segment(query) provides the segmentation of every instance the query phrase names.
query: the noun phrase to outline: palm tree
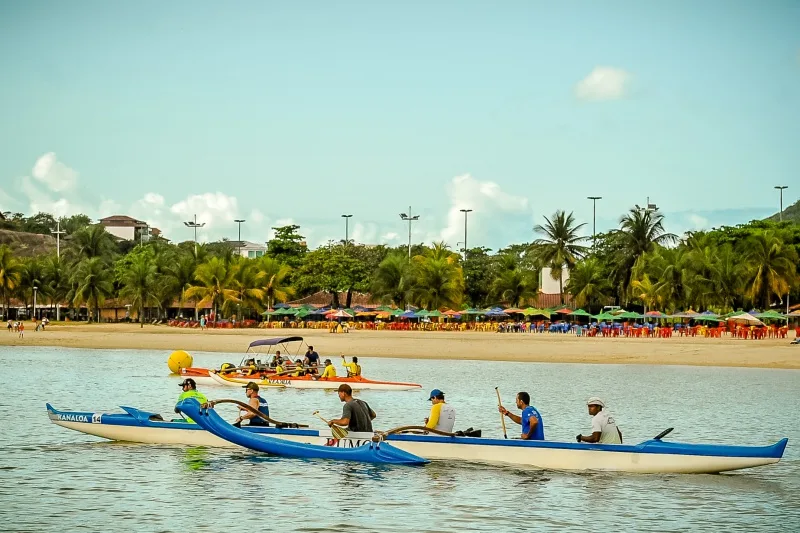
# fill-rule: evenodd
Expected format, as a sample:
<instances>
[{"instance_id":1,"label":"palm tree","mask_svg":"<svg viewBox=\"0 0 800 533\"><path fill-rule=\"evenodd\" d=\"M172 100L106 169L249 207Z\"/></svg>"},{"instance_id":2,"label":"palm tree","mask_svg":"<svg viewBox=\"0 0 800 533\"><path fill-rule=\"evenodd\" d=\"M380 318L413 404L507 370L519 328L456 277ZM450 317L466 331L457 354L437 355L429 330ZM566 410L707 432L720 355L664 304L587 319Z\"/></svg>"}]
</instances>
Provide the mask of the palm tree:
<instances>
[{"instance_id":1,"label":"palm tree","mask_svg":"<svg viewBox=\"0 0 800 533\"><path fill-rule=\"evenodd\" d=\"M744 268L741 262L741 258L731 245L726 244L716 249L716 256L713 262L711 276L713 288L714 301L720 305L726 311L734 309L735 302L740 299L743 292L744 278Z\"/></svg>"},{"instance_id":2,"label":"palm tree","mask_svg":"<svg viewBox=\"0 0 800 533\"><path fill-rule=\"evenodd\" d=\"M372 283L371 292L373 297L378 301L385 303L390 302L400 307L404 307L408 285L408 279L409 267L407 258L405 253L400 252L391 252L382 261L372 277Z\"/></svg>"},{"instance_id":3,"label":"palm tree","mask_svg":"<svg viewBox=\"0 0 800 533\"><path fill-rule=\"evenodd\" d=\"M156 268L153 257L148 254L137 254L131 258L130 263L126 265L120 279L122 286L120 297L128 300L132 306L137 308L141 329L144 324L144 307L157 302L158 282Z\"/></svg>"},{"instance_id":4,"label":"palm tree","mask_svg":"<svg viewBox=\"0 0 800 533\"><path fill-rule=\"evenodd\" d=\"M89 304L89 321L92 321L93 312L97 321L99 322L100 306L113 291L113 285L111 281L111 271L101 257L92 257L81 261L73 273L72 280L73 287L67 296L77 308L84 303Z\"/></svg>"},{"instance_id":5,"label":"palm tree","mask_svg":"<svg viewBox=\"0 0 800 533\"><path fill-rule=\"evenodd\" d=\"M231 277L231 273L226 267L223 260L217 257L211 257L207 262L198 266L195 272L195 276L197 284L189 287L186 291L186 296L190 298L198 298L200 306L211 304L213 308L215 317L218 317L218 311L221 304L227 299L237 299L235 291L230 288Z\"/></svg>"},{"instance_id":6,"label":"palm tree","mask_svg":"<svg viewBox=\"0 0 800 533\"><path fill-rule=\"evenodd\" d=\"M23 266L13 255L12 250L6 245L0 245L0 292L2 292L3 304L3 315L6 319L8 315L8 301L11 295L16 289L21 279Z\"/></svg>"},{"instance_id":7,"label":"palm tree","mask_svg":"<svg viewBox=\"0 0 800 533\"><path fill-rule=\"evenodd\" d=\"M44 276L49 289L49 293L51 300L51 304L58 306L65 300L70 289L69 276L64 264L57 255L51 255L45 259L43 266L44 270Z\"/></svg>"},{"instance_id":8,"label":"palm tree","mask_svg":"<svg viewBox=\"0 0 800 533\"><path fill-rule=\"evenodd\" d=\"M77 258L109 257L115 249L114 237L106 231L104 226L100 224L96 224L84 228L78 231L73 235L72 242L72 249Z\"/></svg>"},{"instance_id":9,"label":"palm tree","mask_svg":"<svg viewBox=\"0 0 800 533\"><path fill-rule=\"evenodd\" d=\"M563 305L563 268L571 269L586 252L587 248L579 243L587 241L587 237L578 236L578 232L585 224L576 225L573 213L567 214L562 210L557 210L551 219L544 216L546 223L542 225L537 225L533 228L535 232L545 236L534 241L534 252L540 264L551 269L551 278L559 280L560 297Z\"/></svg>"},{"instance_id":10,"label":"palm tree","mask_svg":"<svg viewBox=\"0 0 800 533\"><path fill-rule=\"evenodd\" d=\"M538 277L536 272L523 268L520 264L518 257L511 254L503 254L498 261L498 272L492 283L492 293L498 300L515 307L519 306L524 302L535 299L538 294Z\"/></svg>"},{"instance_id":11,"label":"palm tree","mask_svg":"<svg viewBox=\"0 0 800 533\"><path fill-rule=\"evenodd\" d=\"M449 257L435 259L423 256L414 256L411 268L413 283L410 290L411 301L426 309L437 309L444 306L454 308L460 306L464 293L464 282L462 269L451 261Z\"/></svg>"},{"instance_id":12,"label":"palm tree","mask_svg":"<svg viewBox=\"0 0 800 533\"><path fill-rule=\"evenodd\" d=\"M43 267L43 263L38 259L34 257L23 260L20 280L17 289L18 295L22 298L25 303L26 307L30 306L32 308L34 304L34 292L43 298L50 294L49 287L45 280L45 271ZM34 309L31 316L35 316L35 309Z\"/></svg>"},{"instance_id":13,"label":"palm tree","mask_svg":"<svg viewBox=\"0 0 800 533\"><path fill-rule=\"evenodd\" d=\"M627 290L631 280L630 273L637 260L644 254L653 250L655 245L664 245L675 242L678 238L673 234L667 233L663 226L663 215L656 210L642 209L633 208L624 216L620 220L620 229L615 232L620 248L620 252L614 270L613 275L621 280L620 295L627 294Z\"/></svg>"},{"instance_id":14,"label":"palm tree","mask_svg":"<svg viewBox=\"0 0 800 533\"><path fill-rule=\"evenodd\" d=\"M234 263L231 267L232 272L231 279L231 287L235 294L236 298L227 300L223 307L229 312L233 310L235 306L241 305L259 312L263 309L262 303L264 298L264 291L261 287L266 276L264 272L259 270L256 261L239 257L239 260L234 259Z\"/></svg>"},{"instance_id":15,"label":"palm tree","mask_svg":"<svg viewBox=\"0 0 800 533\"><path fill-rule=\"evenodd\" d=\"M275 301L284 302L295 293L295 289L287 284L288 277L291 272L291 267L270 256L263 256L257 260L259 270L263 275L261 282L262 298L266 299L267 310L271 308Z\"/></svg>"},{"instance_id":16,"label":"palm tree","mask_svg":"<svg viewBox=\"0 0 800 533\"><path fill-rule=\"evenodd\" d=\"M787 245L772 231L763 231L752 236L744 242L744 257L747 293L754 303L765 309L770 307L772 295L782 298L796 282L797 272L798 255L792 247Z\"/></svg>"},{"instance_id":17,"label":"palm tree","mask_svg":"<svg viewBox=\"0 0 800 533\"><path fill-rule=\"evenodd\" d=\"M572 295L576 306L580 308L587 305L595 306L610 299L610 294L613 289L607 273L603 268L599 260L595 257L588 257L575 264L571 271L566 287L567 292Z\"/></svg>"},{"instance_id":18,"label":"palm tree","mask_svg":"<svg viewBox=\"0 0 800 533\"><path fill-rule=\"evenodd\" d=\"M184 307L186 298L186 291L195 281L195 273L196 265L194 256L184 252L179 252L177 257L170 265L166 266L165 277L167 282L179 299L179 305L181 309ZM195 304L195 315L197 312L197 308Z\"/></svg>"}]
</instances>

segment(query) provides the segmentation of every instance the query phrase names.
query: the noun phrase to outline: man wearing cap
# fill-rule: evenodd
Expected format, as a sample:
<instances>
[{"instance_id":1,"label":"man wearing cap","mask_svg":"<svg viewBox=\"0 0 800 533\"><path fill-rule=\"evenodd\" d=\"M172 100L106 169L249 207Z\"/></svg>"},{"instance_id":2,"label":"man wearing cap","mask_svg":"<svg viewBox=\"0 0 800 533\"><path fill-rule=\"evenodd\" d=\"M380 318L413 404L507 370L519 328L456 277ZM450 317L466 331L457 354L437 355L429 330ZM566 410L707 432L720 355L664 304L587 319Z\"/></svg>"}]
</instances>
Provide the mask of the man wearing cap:
<instances>
[{"instance_id":1,"label":"man wearing cap","mask_svg":"<svg viewBox=\"0 0 800 533\"><path fill-rule=\"evenodd\" d=\"M356 432L373 432L372 420L376 418L376 414L364 400L352 398L352 388L346 384L341 384L338 389L338 393L340 401L344 402L343 410L341 419L330 420L328 424L330 428L334 425L347 427L349 431Z\"/></svg>"},{"instance_id":2,"label":"man wearing cap","mask_svg":"<svg viewBox=\"0 0 800 533\"><path fill-rule=\"evenodd\" d=\"M183 400L189 398L195 398L200 404L207 403L208 401L205 395L196 390L196 382L191 378L187 378L179 384L183 391L178 399L178 403ZM194 423L193 419L186 417L186 422ZM176 406L175 412L180 413Z\"/></svg>"},{"instance_id":3,"label":"man wearing cap","mask_svg":"<svg viewBox=\"0 0 800 533\"><path fill-rule=\"evenodd\" d=\"M617 426L614 419L609 412L605 410L605 404L599 397L592 397L587 402L588 410L589 414L592 418L591 435L586 436L579 434L577 436L577 442L597 443L608 444L622 444L622 435L620 430Z\"/></svg>"},{"instance_id":4,"label":"man wearing cap","mask_svg":"<svg viewBox=\"0 0 800 533\"><path fill-rule=\"evenodd\" d=\"M444 393L438 389L433 389L430 394L429 399L432 403L431 410L429 417L425 419L425 426L430 429L433 429L444 432L452 433L454 427L456 414L453 407L445 402Z\"/></svg>"},{"instance_id":5,"label":"man wearing cap","mask_svg":"<svg viewBox=\"0 0 800 533\"><path fill-rule=\"evenodd\" d=\"M337 377L336 370L330 359L326 359L324 362L325 364L325 368L322 375L318 377L315 376L314 379L324 379L335 378Z\"/></svg>"},{"instance_id":6,"label":"man wearing cap","mask_svg":"<svg viewBox=\"0 0 800 533\"><path fill-rule=\"evenodd\" d=\"M522 425L520 438L524 440L544 440L544 431L542 419L540 414L536 408L530 405L530 395L526 392L519 392L516 397L516 404L517 408L522 410L520 415L513 414L501 405L498 408L499 412L516 423Z\"/></svg>"},{"instance_id":7,"label":"man wearing cap","mask_svg":"<svg viewBox=\"0 0 800 533\"><path fill-rule=\"evenodd\" d=\"M257 383L251 381L247 385L243 386L247 397L249 406L266 416L269 417L269 409L267 401L259 395L259 387ZM270 425L267 421L248 410L240 409L239 417L235 421L233 425L237 427L241 427L241 423L246 420L249 420L249 425L254 426L266 426Z\"/></svg>"}]
</instances>

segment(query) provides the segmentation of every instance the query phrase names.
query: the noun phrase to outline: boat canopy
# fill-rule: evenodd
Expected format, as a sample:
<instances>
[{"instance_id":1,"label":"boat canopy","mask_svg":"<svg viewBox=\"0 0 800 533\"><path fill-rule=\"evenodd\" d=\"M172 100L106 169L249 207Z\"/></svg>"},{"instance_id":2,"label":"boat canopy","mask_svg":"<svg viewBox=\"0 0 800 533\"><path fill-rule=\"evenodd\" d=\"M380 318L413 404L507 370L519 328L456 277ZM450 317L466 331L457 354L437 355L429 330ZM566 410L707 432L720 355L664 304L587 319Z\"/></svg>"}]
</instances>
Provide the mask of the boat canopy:
<instances>
[{"instance_id":1,"label":"boat canopy","mask_svg":"<svg viewBox=\"0 0 800 533\"><path fill-rule=\"evenodd\" d=\"M249 347L251 348L257 346L273 346L290 342L301 342L304 340L303 337L297 336L293 336L289 337L281 337L265 339L257 340L250 343Z\"/></svg>"}]
</instances>

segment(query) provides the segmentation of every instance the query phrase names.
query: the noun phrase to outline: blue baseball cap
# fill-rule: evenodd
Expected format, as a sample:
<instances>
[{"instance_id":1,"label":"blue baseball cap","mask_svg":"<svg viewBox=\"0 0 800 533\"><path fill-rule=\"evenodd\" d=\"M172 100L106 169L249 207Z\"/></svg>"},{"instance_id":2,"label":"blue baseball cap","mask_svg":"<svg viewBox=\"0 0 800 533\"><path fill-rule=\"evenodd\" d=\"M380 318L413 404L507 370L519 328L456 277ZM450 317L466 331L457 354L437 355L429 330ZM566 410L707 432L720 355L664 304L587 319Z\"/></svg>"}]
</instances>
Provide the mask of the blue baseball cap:
<instances>
[{"instance_id":1,"label":"blue baseball cap","mask_svg":"<svg viewBox=\"0 0 800 533\"><path fill-rule=\"evenodd\" d=\"M433 399L440 396L444 396L444 394L441 390L437 389L433 389L430 394L429 397L429 401Z\"/></svg>"}]
</instances>

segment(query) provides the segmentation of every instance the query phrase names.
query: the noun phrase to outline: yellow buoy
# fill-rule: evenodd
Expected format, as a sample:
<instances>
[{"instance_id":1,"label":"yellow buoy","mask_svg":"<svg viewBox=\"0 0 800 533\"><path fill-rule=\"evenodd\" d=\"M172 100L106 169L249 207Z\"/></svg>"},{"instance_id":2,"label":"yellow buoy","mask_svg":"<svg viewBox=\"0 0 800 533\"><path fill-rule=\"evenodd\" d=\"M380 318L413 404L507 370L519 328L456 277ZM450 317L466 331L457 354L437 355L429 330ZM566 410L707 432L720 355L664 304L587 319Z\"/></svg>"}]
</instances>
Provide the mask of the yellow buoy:
<instances>
[{"instance_id":1,"label":"yellow buoy","mask_svg":"<svg viewBox=\"0 0 800 533\"><path fill-rule=\"evenodd\" d=\"M168 361L168 366L171 372L176 374L180 374L182 368L187 368L192 366L193 360L192 356L184 350L176 350L170 355Z\"/></svg>"}]
</instances>

